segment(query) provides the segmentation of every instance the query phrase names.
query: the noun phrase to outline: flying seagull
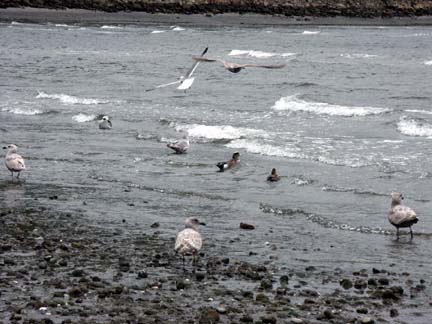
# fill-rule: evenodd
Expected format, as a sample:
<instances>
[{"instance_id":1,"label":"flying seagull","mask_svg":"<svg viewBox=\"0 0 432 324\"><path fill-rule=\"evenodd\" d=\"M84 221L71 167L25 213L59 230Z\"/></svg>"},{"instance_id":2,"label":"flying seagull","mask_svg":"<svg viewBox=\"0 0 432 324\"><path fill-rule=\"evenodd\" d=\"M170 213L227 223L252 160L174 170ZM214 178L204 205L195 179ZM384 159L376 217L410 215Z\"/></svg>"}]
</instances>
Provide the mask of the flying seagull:
<instances>
[{"instance_id":1,"label":"flying seagull","mask_svg":"<svg viewBox=\"0 0 432 324\"><path fill-rule=\"evenodd\" d=\"M196 69L199 64L197 60L185 75L181 75L177 81L172 82L156 86L156 87L145 90L148 91L152 91L154 90L172 85L178 84L180 85L176 88L180 90L185 90L190 88L191 87L193 83L195 78L193 77L192 76ZM197 57L201 57L207 53L208 49L208 47L207 46L203 52L202 52L201 56L197 56Z\"/></svg>"},{"instance_id":2,"label":"flying seagull","mask_svg":"<svg viewBox=\"0 0 432 324\"><path fill-rule=\"evenodd\" d=\"M13 179L13 174L14 172L18 173L17 175L17 179L19 178L20 174L21 171L25 169L25 165L24 160L18 153L17 155L17 146L13 144L11 144L6 147L2 148L7 150L7 152L5 158L5 164L8 169L11 173Z\"/></svg>"},{"instance_id":3,"label":"flying seagull","mask_svg":"<svg viewBox=\"0 0 432 324\"><path fill-rule=\"evenodd\" d=\"M391 204L391 208L388 214L388 218L390 223L396 227L397 231L397 239L399 239L399 228L409 227L410 231L411 239L413 238L413 233L411 227L412 225L417 223L418 219L416 214L414 210L409 207L402 205L402 201L404 198L402 194L397 192L392 192L391 196L392 200Z\"/></svg>"},{"instance_id":4,"label":"flying seagull","mask_svg":"<svg viewBox=\"0 0 432 324\"><path fill-rule=\"evenodd\" d=\"M200 62L217 62L221 63L224 67L224 68L233 73L237 73L244 69L248 67L257 67L269 69L277 69L282 68L286 66L286 64L271 65L255 64L241 64L225 61L226 60L208 58L200 56L194 56L192 57L195 61Z\"/></svg>"}]
</instances>

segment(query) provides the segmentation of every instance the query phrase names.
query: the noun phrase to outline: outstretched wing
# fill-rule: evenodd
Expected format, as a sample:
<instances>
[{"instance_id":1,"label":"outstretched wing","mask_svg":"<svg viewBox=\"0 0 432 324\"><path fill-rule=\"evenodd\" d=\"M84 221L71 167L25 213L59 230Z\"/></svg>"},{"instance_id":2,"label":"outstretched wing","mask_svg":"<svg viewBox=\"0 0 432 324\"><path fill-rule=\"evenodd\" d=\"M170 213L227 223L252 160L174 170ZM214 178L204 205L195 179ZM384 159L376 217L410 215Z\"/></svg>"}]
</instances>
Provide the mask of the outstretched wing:
<instances>
[{"instance_id":1,"label":"outstretched wing","mask_svg":"<svg viewBox=\"0 0 432 324\"><path fill-rule=\"evenodd\" d=\"M286 64L269 65L255 64L239 64L238 67L244 67L242 68L249 67L257 67L269 69L277 69L282 68L286 66Z\"/></svg>"},{"instance_id":2,"label":"outstretched wing","mask_svg":"<svg viewBox=\"0 0 432 324\"><path fill-rule=\"evenodd\" d=\"M196 69L199 64L199 61L195 62L186 74L186 78L190 78ZM201 53L201 57L205 55L207 53L208 49L208 47L206 47L204 51Z\"/></svg>"},{"instance_id":3,"label":"outstretched wing","mask_svg":"<svg viewBox=\"0 0 432 324\"><path fill-rule=\"evenodd\" d=\"M192 57L195 61L202 62L220 62L222 61L218 59L214 59L200 56L192 56Z\"/></svg>"},{"instance_id":4,"label":"outstretched wing","mask_svg":"<svg viewBox=\"0 0 432 324\"><path fill-rule=\"evenodd\" d=\"M173 82L172 82L156 86L153 88L147 89L145 90L146 92L156 90L156 89L166 87L172 85L181 83L183 80L181 79Z\"/></svg>"}]
</instances>

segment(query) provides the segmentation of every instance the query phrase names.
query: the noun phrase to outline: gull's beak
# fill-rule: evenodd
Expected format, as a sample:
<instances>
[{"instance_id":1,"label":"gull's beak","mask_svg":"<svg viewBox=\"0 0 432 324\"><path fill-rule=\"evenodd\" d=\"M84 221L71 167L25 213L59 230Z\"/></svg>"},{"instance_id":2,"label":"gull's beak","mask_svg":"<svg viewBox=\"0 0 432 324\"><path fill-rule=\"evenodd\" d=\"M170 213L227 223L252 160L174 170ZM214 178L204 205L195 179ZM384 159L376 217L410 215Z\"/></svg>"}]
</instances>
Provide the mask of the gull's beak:
<instances>
[{"instance_id":1,"label":"gull's beak","mask_svg":"<svg viewBox=\"0 0 432 324\"><path fill-rule=\"evenodd\" d=\"M202 222L199 222L200 225L206 226L206 223Z\"/></svg>"},{"instance_id":2,"label":"gull's beak","mask_svg":"<svg viewBox=\"0 0 432 324\"><path fill-rule=\"evenodd\" d=\"M7 147L3 147L3 149L7 149Z\"/></svg>"}]
</instances>

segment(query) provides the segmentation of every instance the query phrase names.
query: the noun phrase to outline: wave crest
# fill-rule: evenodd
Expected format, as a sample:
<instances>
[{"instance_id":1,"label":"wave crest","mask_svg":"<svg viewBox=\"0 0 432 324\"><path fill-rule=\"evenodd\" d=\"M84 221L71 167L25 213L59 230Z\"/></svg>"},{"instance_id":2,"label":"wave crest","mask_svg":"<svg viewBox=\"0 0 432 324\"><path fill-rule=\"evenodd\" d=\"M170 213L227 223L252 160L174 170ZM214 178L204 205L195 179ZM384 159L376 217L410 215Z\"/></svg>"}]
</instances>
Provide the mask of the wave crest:
<instances>
[{"instance_id":1,"label":"wave crest","mask_svg":"<svg viewBox=\"0 0 432 324\"><path fill-rule=\"evenodd\" d=\"M78 115L75 115L71 118L75 121L79 123L87 122L92 121L96 119L96 115L87 115L83 113L79 113Z\"/></svg>"},{"instance_id":2,"label":"wave crest","mask_svg":"<svg viewBox=\"0 0 432 324\"><path fill-rule=\"evenodd\" d=\"M64 104L75 105L73 104L91 105L95 105L99 104L108 103L108 101L104 100L95 99L81 98L64 94L48 94L44 92L39 92L37 96L35 97L38 99L53 99L58 100Z\"/></svg>"},{"instance_id":3,"label":"wave crest","mask_svg":"<svg viewBox=\"0 0 432 324\"><path fill-rule=\"evenodd\" d=\"M397 126L398 131L403 134L408 136L412 136L425 137L432 138L432 126L431 124L423 123L422 121L414 119L407 118L406 116L403 116L398 123Z\"/></svg>"},{"instance_id":4,"label":"wave crest","mask_svg":"<svg viewBox=\"0 0 432 324\"><path fill-rule=\"evenodd\" d=\"M285 111L287 110L296 112L299 111L318 114L319 115L327 115L348 117L361 116L376 115L388 112L391 110L387 108L367 107L345 106L325 103L317 102L308 102L300 99L295 95L283 97L276 101L273 107L274 110Z\"/></svg>"},{"instance_id":5,"label":"wave crest","mask_svg":"<svg viewBox=\"0 0 432 324\"><path fill-rule=\"evenodd\" d=\"M263 137L267 137L269 134L263 130L254 129L248 128L238 128L227 125L217 126L212 126L197 124L190 125L180 125L176 126L176 131L186 131L189 136L193 137L204 138L214 140L218 140L227 139L231 140L235 139L239 139L243 137L253 137L258 136Z\"/></svg>"},{"instance_id":6,"label":"wave crest","mask_svg":"<svg viewBox=\"0 0 432 324\"><path fill-rule=\"evenodd\" d=\"M260 58L268 58L276 56L286 57L296 55L296 53L281 53L267 52L251 50L231 50L231 52L227 55L234 56L246 56Z\"/></svg>"}]
</instances>

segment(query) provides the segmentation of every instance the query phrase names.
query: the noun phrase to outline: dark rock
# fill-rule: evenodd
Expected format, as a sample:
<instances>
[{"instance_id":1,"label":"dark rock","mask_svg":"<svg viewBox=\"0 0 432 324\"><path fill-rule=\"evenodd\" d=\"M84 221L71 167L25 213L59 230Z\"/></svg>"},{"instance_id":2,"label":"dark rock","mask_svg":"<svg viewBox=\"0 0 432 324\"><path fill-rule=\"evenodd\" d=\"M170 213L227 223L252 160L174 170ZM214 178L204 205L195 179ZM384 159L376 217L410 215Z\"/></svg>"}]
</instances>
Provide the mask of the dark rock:
<instances>
[{"instance_id":1,"label":"dark rock","mask_svg":"<svg viewBox=\"0 0 432 324\"><path fill-rule=\"evenodd\" d=\"M275 316L271 315L265 315L260 318L262 323L265 324L276 324L277 322L277 318Z\"/></svg>"},{"instance_id":2,"label":"dark rock","mask_svg":"<svg viewBox=\"0 0 432 324\"><path fill-rule=\"evenodd\" d=\"M367 283L366 281L361 279L357 279L354 283L354 288L356 289L363 290L367 287Z\"/></svg>"},{"instance_id":3,"label":"dark rock","mask_svg":"<svg viewBox=\"0 0 432 324\"><path fill-rule=\"evenodd\" d=\"M201 313L199 321L199 324L211 324L219 322L220 318L220 316L216 309L210 308L206 309L204 309Z\"/></svg>"},{"instance_id":4,"label":"dark rock","mask_svg":"<svg viewBox=\"0 0 432 324\"><path fill-rule=\"evenodd\" d=\"M160 227L160 223L156 222L150 225L152 226L149 227L153 228L157 228Z\"/></svg>"},{"instance_id":5,"label":"dark rock","mask_svg":"<svg viewBox=\"0 0 432 324\"><path fill-rule=\"evenodd\" d=\"M195 277L197 281L201 281L205 279L205 272L196 272Z\"/></svg>"},{"instance_id":6,"label":"dark rock","mask_svg":"<svg viewBox=\"0 0 432 324\"><path fill-rule=\"evenodd\" d=\"M353 284L351 280L349 279L341 279L340 281L340 285L345 289L347 290L348 289L352 288Z\"/></svg>"},{"instance_id":7,"label":"dark rock","mask_svg":"<svg viewBox=\"0 0 432 324\"><path fill-rule=\"evenodd\" d=\"M76 269L72 271L71 274L72 277L81 277L85 275L85 274L84 270L80 269Z\"/></svg>"},{"instance_id":8,"label":"dark rock","mask_svg":"<svg viewBox=\"0 0 432 324\"><path fill-rule=\"evenodd\" d=\"M371 278L369 279L368 280L368 286L376 287L378 284L376 279L372 278Z\"/></svg>"},{"instance_id":9,"label":"dark rock","mask_svg":"<svg viewBox=\"0 0 432 324\"><path fill-rule=\"evenodd\" d=\"M262 279L260 284L260 288L266 290L271 290L273 288L273 284L271 280L272 279L267 278L263 278L265 279Z\"/></svg>"},{"instance_id":10,"label":"dark rock","mask_svg":"<svg viewBox=\"0 0 432 324\"><path fill-rule=\"evenodd\" d=\"M389 279L387 278L379 278L378 281L379 284L382 285L389 285Z\"/></svg>"},{"instance_id":11,"label":"dark rock","mask_svg":"<svg viewBox=\"0 0 432 324\"><path fill-rule=\"evenodd\" d=\"M244 223L240 223L240 227L241 229L250 230L254 230L255 228L255 226L251 224Z\"/></svg>"},{"instance_id":12,"label":"dark rock","mask_svg":"<svg viewBox=\"0 0 432 324\"><path fill-rule=\"evenodd\" d=\"M366 308L358 308L356 311L357 313L362 314L366 314L368 313L368 309Z\"/></svg>"},{"instance_id":13,"label":"dark rock","mask_svg":"<svg viewBox=\"0 0 432 324\"><path fill-rule=\"evenodd\" d=\"M221 260L224 265L228 265L230 261L230 259L228 258L224 258Z\"/></svg>"},{"instance_id":14,"label":"dark rock","mask_svg":"<svg viewBox=\"0 0 432 324\"><path fill-rule=\"evenodd\" d=\"M270 301L269 297L264 294L260 293L258 293L255 298L256 302L262 303L265 304L269 303Z\"/></svg>"},{"instance_id":15,"label":"dark rock","mask_svg":"<svg viewBox=\"0 0 432 324\"><path fill-rule=\"evenodd\" d=\"M399 314L398 310L393 308L391 309L390 310L390 317L397 317Z\"/></svg>"},{"instance_id":16,"label":"dark rock","mask_svg":"<svg viewBox=\"0 0 432 324\"><path fill-rule=\"evenodd\" d=\"M137 279L144 279L148 277L147 271L146 273L144 270L139 270L141 271L138 271L137 275Z\"/></svg>"},{"instance_id":17,"label":"dark rock","mask_svg":"<svg viewBox=\"0 0 432 324\"><path fill-rule=\"evenodd\" d=\"M248 314L244 314L246 315L243 315L240 319L241 322L246 323L253 323L253 321L254 321L252 316Z\"/></svg>"},{"instance_id":18,"label":"dark rock","mask_svg":"<svg viewBox=\"0 0 432 324\"><path fill-rule=\"evenodd\" d=\"M287 285L289 281L289 277L286 275L282 275L279 279L281 285Z\"/></svg>"}]
</instances>

